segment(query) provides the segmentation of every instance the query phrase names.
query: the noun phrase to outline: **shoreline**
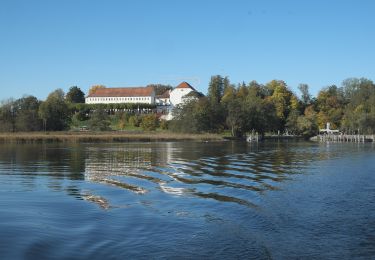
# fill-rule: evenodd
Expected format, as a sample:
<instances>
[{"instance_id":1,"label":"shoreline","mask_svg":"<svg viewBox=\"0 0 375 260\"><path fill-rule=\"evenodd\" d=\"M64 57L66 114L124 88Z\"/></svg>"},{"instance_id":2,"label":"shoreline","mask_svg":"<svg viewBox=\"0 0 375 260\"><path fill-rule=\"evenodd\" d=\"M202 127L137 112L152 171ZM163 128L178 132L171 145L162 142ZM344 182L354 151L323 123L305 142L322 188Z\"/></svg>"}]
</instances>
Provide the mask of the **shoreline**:
<instances>
[{"instance_id":1,"label":"shoreline","mask_svg":"<svg viewBox=\"0 0 375 260\"><path fill-rule=\"evenodd\" d=\"M0 133L0 143L51 143L55 142L66 143L115 143L138 142L151 142L184 141L226 141L221 135L215 134L189 134L166 132L133 132L129 131L119 132L75 132L63 131L57 132L27 132L5 133Z\"/></svg>"}]
</instances>

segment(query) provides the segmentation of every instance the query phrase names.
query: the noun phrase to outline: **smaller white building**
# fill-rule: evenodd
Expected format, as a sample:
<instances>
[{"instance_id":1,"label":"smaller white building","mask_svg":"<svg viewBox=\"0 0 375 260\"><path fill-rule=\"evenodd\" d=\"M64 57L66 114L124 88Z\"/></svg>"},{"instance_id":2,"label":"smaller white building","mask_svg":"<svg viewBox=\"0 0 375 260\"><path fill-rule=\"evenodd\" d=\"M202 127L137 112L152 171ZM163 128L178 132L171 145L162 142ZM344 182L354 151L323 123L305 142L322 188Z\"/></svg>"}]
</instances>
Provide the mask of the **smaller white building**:
<instances>
[{"instance_id":1,"label":"smaller white building","mask_svg":"<svg viewBox=\"0 0 375 260\"><path fill-rule=\"evenodd\" d=\"M157 95L155 98L155 103L159 106L167 106L171 105L170 98L170 94L171 90L166 90L165 92L160 95Z\"/></svg>"},{"instance_id":2,"label":"smaller white building","mask_svg":"<svg viewBox=\"0 0 375 260\"><path fill-rule=\"evenodd\" d=\"M182 82L175 88L170 92L170 103L172 106L176 106L183 103L185 101L184 98L187 95L192 91L197 92L190 84L186 82Z\"/></svg>"}]
</instances>

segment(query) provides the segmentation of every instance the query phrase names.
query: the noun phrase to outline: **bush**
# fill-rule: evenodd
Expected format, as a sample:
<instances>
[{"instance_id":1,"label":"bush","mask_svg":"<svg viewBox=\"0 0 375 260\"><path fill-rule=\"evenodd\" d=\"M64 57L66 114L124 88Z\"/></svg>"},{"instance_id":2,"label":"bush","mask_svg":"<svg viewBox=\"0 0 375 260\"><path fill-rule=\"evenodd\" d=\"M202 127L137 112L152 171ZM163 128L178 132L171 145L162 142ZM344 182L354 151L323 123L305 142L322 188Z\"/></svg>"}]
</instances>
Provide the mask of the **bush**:
<instances>
[{"instance_id":1,"label":"bush","mask_svg":"<svg viewBox=\"0 0 375 260\"><path fill-rule=\"evenodd\" d=\"M130 116L128 121L129 121L130 124L135 127L139 127L141 123L141 118L138 116L136 115L132 115L134 116Z\"/></svg>"},{"instance_id":2,"label":"bush","mask_svg":"<svg viewBox=\"0 0 375 260\"><path fill-rule=\"evenodd\" d=\"M99 131L111 130L110 129L110 122L109 117L106 111L101 109L98 109L94 111L94 112L91 116L90 121L89 119L88 125L90 130Z\"/></svg>"},{"instance_id":3,"label":"bush","mask_svg":"<svg viewBox=\"0 0 375 260\"><path fill-rule=\"evenodd\" d=\"M74 127L79 127L80 125L80 121L83 121L79 119L81 118L80 117L79 112L77 112L72 116L71 125Z\"/></svg>"},{"instance_id":4,"label":"bush","mask_svg":"<svg viewBox=\"0 0 375 260\"><path fill-rule=\"evenodd\" d=\"M118 127L120 130L124 130L126 127L127 123L124 119L120 119L118 122Z\"/></svg>"},{"instance_id":5,"label":"bush","mask_svg":"<svg viewBox=\"0 0 375 260\"><path fill-rule=\"evenodd\" d=\"M156 130L157 126L158 128L159 121L156 115L154 114L150 114L142 117L142 119L141 126L143 130L147 130L151 131Z\"/></svg>"},{"instance_id":6,"label":"bush","mask_svg":"<svg viewBox=\"0 0 375 260\"><path fill-rule=\"evenodd\" d=\"M124 130L128 124L129 122L129 114L122 112L118 112L120 113L116 113L115 119L116 119L118 127L120 130Z\"/></svg>"},{"instance_id":7,"label":"bush","mask_svg":"<svg viewBox=\"0 0 375 260\"><path fill-rule=\"evenodd\" d=\"M160 128L164 130L167 130L169 126L168 121L163 119L163 120L160 121Z\"/></svg>"}]
</instances>

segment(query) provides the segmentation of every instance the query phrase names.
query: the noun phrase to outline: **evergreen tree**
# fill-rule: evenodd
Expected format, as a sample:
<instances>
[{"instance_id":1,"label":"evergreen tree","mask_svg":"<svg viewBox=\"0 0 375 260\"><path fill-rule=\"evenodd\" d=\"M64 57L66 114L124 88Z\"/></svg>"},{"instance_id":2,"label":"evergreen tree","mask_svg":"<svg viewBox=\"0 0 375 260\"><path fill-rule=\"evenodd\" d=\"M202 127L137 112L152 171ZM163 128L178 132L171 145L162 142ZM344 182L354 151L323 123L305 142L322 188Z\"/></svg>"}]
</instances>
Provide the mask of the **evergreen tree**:
<instances>
[{"instance_id":1,"label":"evergreen tree","mask_svg":"<svg viewBox=\"0 0 375 260\"><path fill-rule=\"evenodd\" d=\"M74 87L71 87L66 95L66 101L70 103L85 103L85 98L84 94L81 90L81 89L76 86L72 86Z\"/></svg>"},{"instance_id":2,"label":"evergreen tree","mask_svg":"<svg viewBox=\"0 0 375 260\"><path fill-rule=\"evenodd\" d=\"M223 95L224 91L224 79L222 76L218 75L214 76L212 76L209 84L208 93L208 97L213 104L219 104ZM229 85L228 83L225 84Z\"/></svg>"}]
</instances>

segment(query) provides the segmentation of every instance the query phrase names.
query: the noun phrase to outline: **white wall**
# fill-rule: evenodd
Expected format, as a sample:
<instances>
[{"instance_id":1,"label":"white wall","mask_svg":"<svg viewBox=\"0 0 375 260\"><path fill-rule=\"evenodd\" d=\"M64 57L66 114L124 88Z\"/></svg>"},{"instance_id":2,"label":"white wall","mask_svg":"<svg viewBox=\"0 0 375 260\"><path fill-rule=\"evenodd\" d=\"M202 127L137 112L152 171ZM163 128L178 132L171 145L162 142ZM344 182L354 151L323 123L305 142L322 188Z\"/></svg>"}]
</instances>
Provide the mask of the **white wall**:
<instances>
[{"instance_id":1,"label":"white wall","mask_svg":"<svg viewBox=\"0 0 375 260\"><path fill-rule=\"evenodd\" d=\"M182 97L186 95L192 91L194 91L190 88L175 88L177 89L173 89L170 94L170 101L173 106L179 105L179 104L183 103L183 101Z\"/></svg>"},{"instance_id":2,"label":"white wall","mask_svg":"<svg viewBox=\"0 0 375 260\"><path fill-rule=\"evenodd\" d=\"M158 105L170 105L170 99L168 98L155 98L155 103Z\"/></svg>"},{"instance_id":3,"label":"white wall","mask_svg":"<svg viewBox=\"0 0 375 260\"><path fill-rule=\"evenodd\" d=\"M155 102L155 97L153 96L150 96L146 97L89 97L85 98L85 103L88 104L98 104L102 103L106 104L113 103L141 103L154 104Z\"/></svg>"}]
</instances>

